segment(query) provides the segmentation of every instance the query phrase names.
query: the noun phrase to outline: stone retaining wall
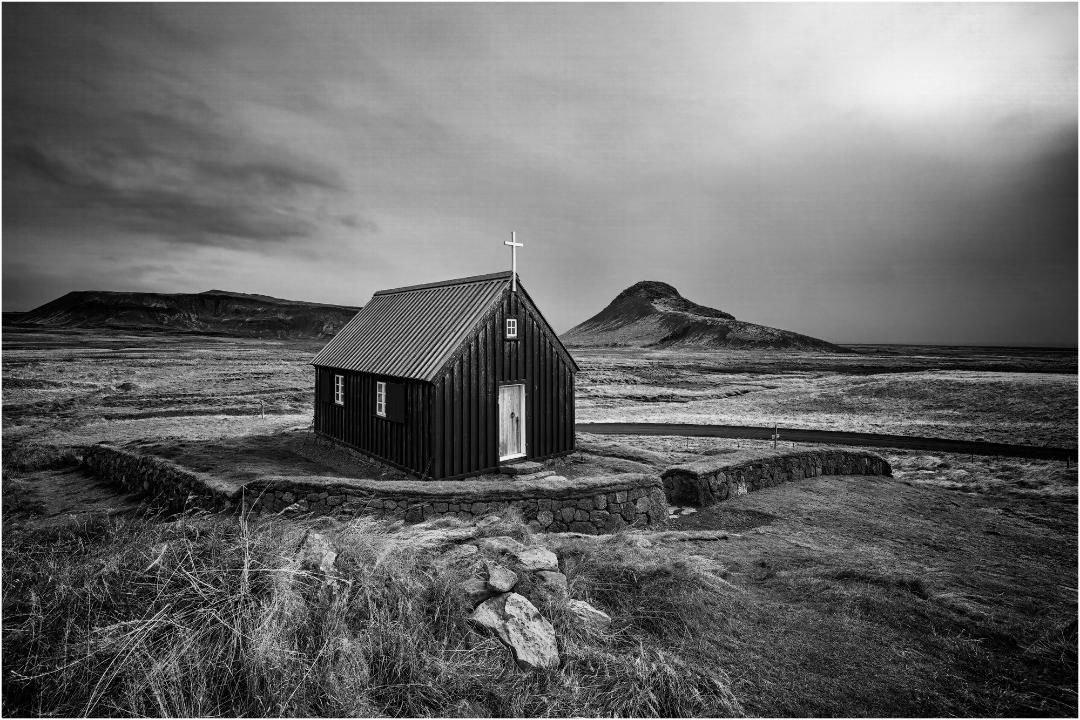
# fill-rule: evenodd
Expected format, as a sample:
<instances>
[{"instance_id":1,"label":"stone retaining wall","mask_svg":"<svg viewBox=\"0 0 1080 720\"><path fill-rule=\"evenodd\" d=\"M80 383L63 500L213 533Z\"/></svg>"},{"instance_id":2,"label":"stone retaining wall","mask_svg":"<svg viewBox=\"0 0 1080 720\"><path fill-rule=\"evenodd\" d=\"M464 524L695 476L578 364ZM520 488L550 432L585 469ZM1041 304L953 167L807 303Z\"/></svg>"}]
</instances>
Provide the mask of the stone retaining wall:
<instances>
[{"instance_id":1,"label":"stone retaining wall","mask_svg":"<svg viewBox=\"0 0 1080 720\"><path fill-rule=\"evenodd\" d=\"M803 478L825 475L891 475L891 469L887 461L875 453L857 450L816 449L773 455L756 453L760 456L740 460L727 455L669 467L662 475L663 484L669 503L681 505L708 506L745 493Z\"/></svg>"},{"instance_id":2,"label":"stone retaining wall","mask_svg":"<svg viewBox=\"0 0 1080 720\"><path fill-rule=\"evenodd\" d=\"M93 474L103 479L115 482L130 492L145 493L157 503L177 512L197 506L213 510L226 510L238 507L243 493L242 487L227 483L211 475L190 470L165 459L133 452L104 444L98 444L84 449L82 463Z\"/></svg>"},{"instance_id":3,"label":"stone retaining wall","mask_svg":"<svg viewBox=\"0 0 1080 720\"><path fill-rule=\"evenodd\" d=\"M390 481L314 476L268 476L244 485L229 484L215 477L190 470L162 458L140 454L100 443L85 450L83 463L99 477L115 480L129 490L144 492L175 511L198 506L217 510L242 508L252 512L342 515L372 514L418 521L441 515L482 516L501 506L515 506L534 529L548 531L571 531L594 534L609 533L628 526L653 527L667 523L667 505L663 483L655 475L631 474L573 479L551 477L534 480Z\"/></svg>"}]
</instances>

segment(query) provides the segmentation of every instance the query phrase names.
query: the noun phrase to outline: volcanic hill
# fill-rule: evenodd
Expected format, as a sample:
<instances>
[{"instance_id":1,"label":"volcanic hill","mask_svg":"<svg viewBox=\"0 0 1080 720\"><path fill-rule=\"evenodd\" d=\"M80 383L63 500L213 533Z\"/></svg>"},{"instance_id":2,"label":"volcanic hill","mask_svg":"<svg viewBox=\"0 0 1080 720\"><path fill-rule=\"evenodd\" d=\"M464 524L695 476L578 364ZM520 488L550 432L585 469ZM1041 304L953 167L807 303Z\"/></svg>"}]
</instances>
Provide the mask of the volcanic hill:
<instances>
[{"instance_id":1,"label":"volcanic hill","mask_svg":"<svg viewBox=\"0 0 1080 720\"><path fill-rule=\"evenodd\" d=\"M601 312L571 329L560 337L565 344L579 347L604 346L704 349L720 348L814 350L832 352L848 352L843 348L813 337L738 320L728 313L694 303L681 296L673 286L659 281L642 281L624 290Z\"/></svg>"},{"instance_id":2,"label":"volcanic hill","mask_svg":"<svg viewBox=\"0 0 1080 720\"><path fill-rule=\"evenodd\" d=\"M268 296L215 290L205 292L172 294L137 292L75 291L16 317L5 317L5 322L20 326L60 328L104 328L137 331L164 331L266 338L325 338L333 336L361 308L281 299Z\"/></svg>"}]
</instances>

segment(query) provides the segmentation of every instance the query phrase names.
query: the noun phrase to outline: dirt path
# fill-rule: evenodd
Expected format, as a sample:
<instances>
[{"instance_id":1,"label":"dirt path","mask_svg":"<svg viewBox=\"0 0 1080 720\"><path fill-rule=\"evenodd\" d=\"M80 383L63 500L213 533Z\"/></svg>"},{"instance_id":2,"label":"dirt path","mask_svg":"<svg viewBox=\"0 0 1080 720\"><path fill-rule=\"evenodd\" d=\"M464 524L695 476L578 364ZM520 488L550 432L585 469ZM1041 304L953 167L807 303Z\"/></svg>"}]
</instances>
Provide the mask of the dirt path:
<instances>
[{"instance_id":1,"label":"dirt path","mask_svg":"<svg viewBox=\"0 0 1080 720\"><path fill-rule=\"evenodd\" d=\"M779 428L780 441L884 447L957 453L1076 461L1077 449L1004 444L998 443L857 432ZM663 435L771 440L774 428L745 426L680 424L674 423L578 423L575 430L594 434Z\"/></svg>"}]
</instances>

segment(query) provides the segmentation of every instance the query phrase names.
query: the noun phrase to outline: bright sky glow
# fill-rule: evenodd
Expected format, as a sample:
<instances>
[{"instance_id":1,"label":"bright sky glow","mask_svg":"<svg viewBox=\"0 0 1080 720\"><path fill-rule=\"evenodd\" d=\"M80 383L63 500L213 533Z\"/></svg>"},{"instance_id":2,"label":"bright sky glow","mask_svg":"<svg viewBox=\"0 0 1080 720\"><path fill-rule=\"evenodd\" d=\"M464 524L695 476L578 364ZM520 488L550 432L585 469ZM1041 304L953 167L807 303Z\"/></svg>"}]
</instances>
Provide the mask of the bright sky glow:
<instances>
[{"instance_id":1,"label":"bright sky glow","mask_svg":"<svg viewBox=\"0 0 1080 720\"><path fill-rule=\"evenodd\" d=\"M1077 12L1075 4L741 4L237 4L4 5L4 308L25 310L73 289L196 291L214 288L360 305L377 289L504 269L509 231L518 231L522 278L558 331L580 322L638 279L669 281L688 297L745 319L843 342L908 342L1075 345L1077 321Z\"/></svg>"}]
</instances>

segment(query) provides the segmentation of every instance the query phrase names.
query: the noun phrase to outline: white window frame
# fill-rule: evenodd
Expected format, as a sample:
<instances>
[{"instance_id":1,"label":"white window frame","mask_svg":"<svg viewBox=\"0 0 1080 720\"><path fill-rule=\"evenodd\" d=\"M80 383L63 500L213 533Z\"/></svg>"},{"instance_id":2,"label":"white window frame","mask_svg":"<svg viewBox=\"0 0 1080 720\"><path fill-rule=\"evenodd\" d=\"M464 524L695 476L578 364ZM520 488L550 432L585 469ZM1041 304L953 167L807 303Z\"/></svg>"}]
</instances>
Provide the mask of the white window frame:
<instances>
[{"instance_id":1,"label":"white window frame","mask_svg":"<svg viewBox=\"0 0 1080 720\"><path fill-rule=\"evenodd\" d=\"M508 339L518 339L518 320L514 317L506 317L505 337Z\"/></svg>"},{"instance_id":2,"label":"white window frame","mask_svg":"<svg viewBox=\"0 0 1080 720\"><path fill-rule=\"evenodd\" d=\"M386 382L381 381L377 381L376 386L376 399L375 412L378 417L386 417Z\"/></svg>"},{"instance_id":3,"label":"white window frame","mask_svg":"<svg viewBox=\"0 0 1080 720\"><path fill-rule=\"evenodd\" d=\"M344 405L345 395L344 380L344 376L339 374L334 374L334 403L338 405Z\"/></svg>"}]
</instances>

